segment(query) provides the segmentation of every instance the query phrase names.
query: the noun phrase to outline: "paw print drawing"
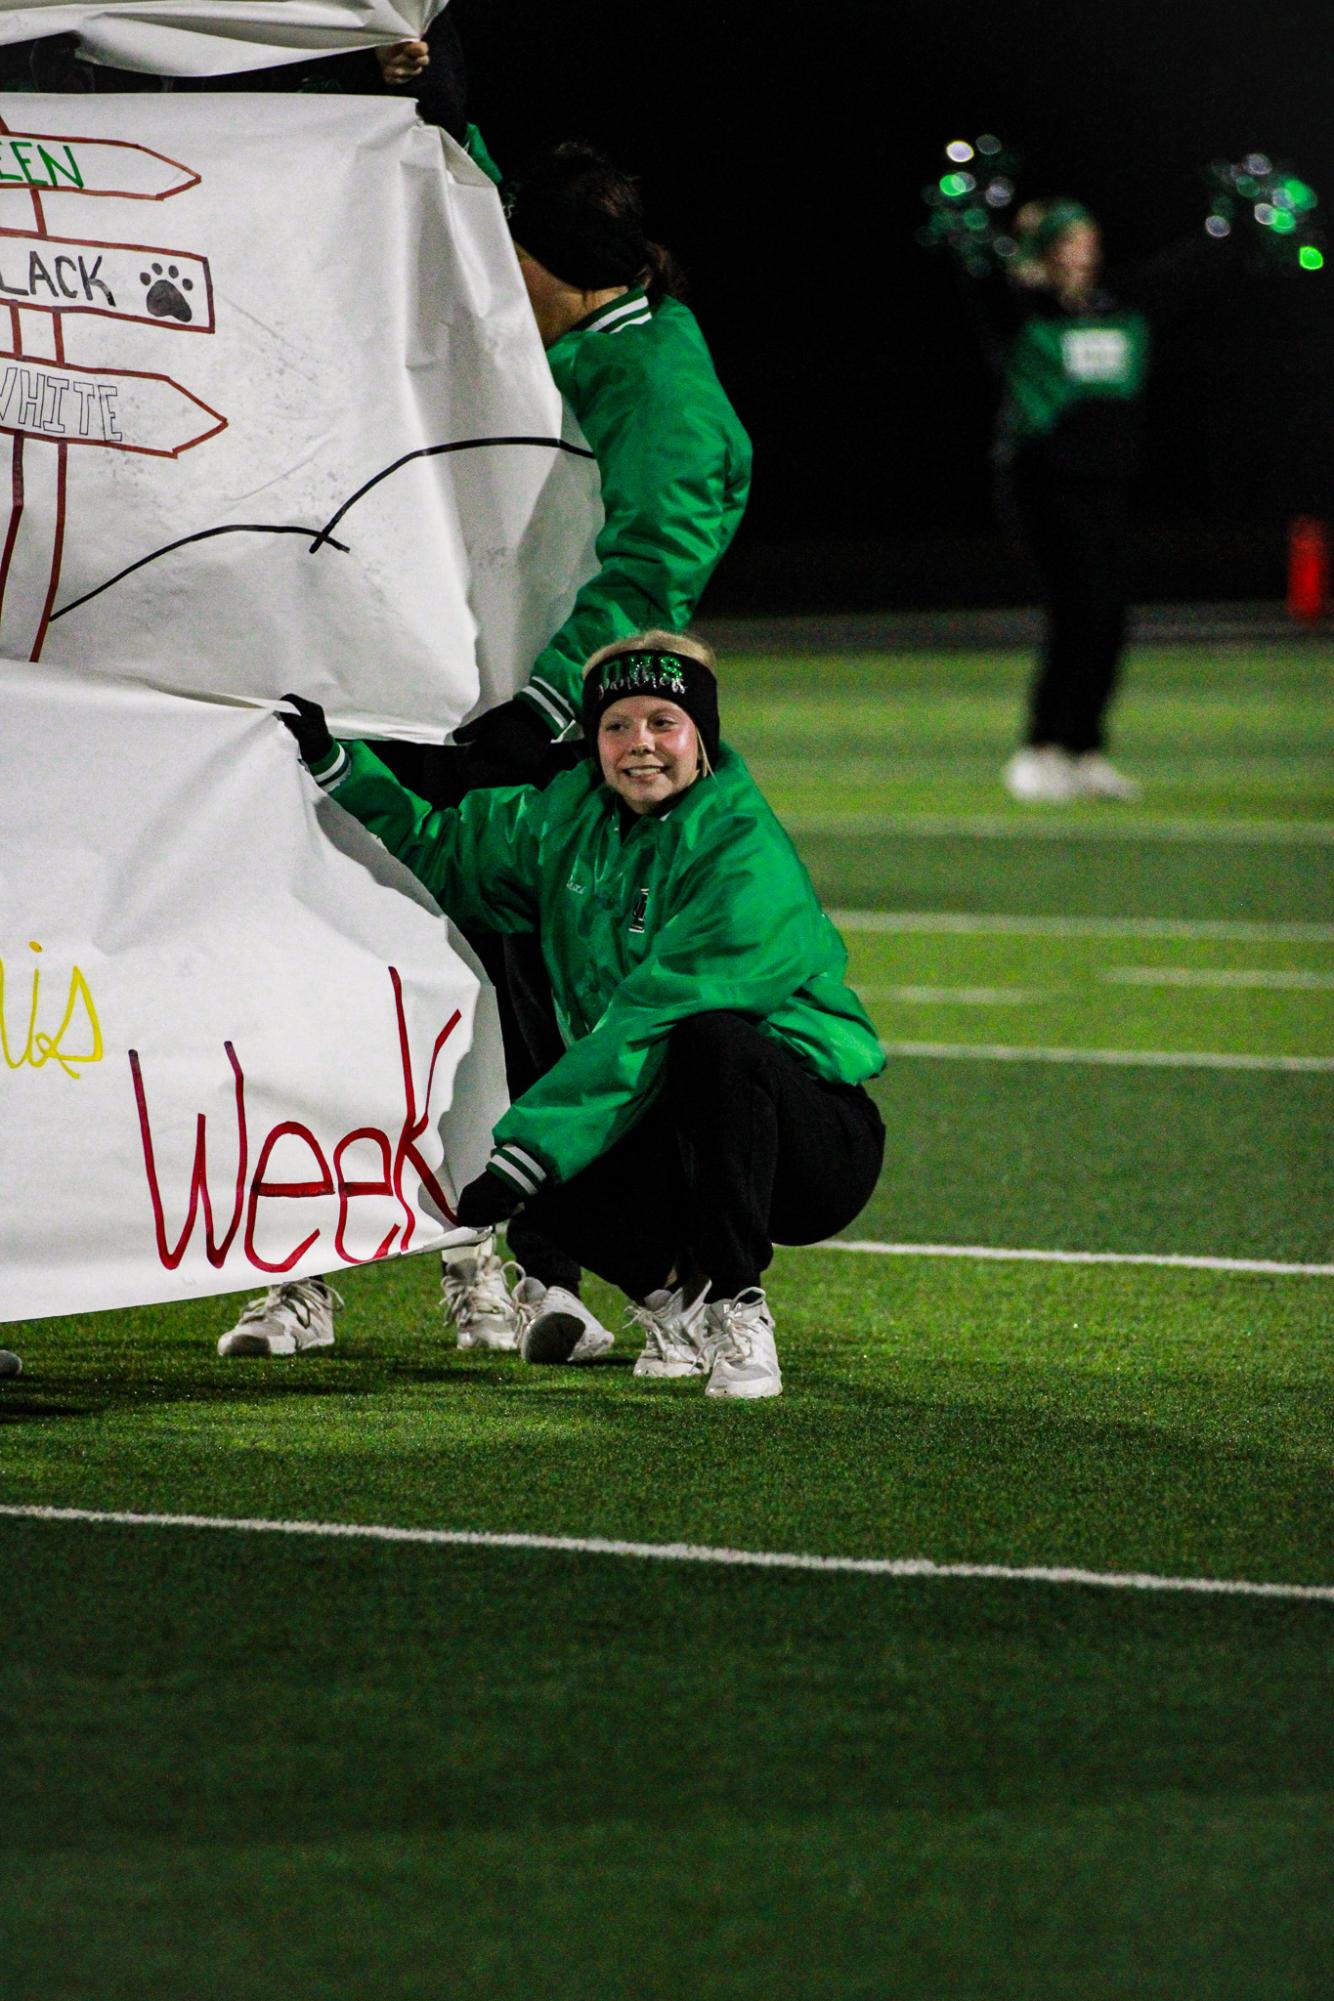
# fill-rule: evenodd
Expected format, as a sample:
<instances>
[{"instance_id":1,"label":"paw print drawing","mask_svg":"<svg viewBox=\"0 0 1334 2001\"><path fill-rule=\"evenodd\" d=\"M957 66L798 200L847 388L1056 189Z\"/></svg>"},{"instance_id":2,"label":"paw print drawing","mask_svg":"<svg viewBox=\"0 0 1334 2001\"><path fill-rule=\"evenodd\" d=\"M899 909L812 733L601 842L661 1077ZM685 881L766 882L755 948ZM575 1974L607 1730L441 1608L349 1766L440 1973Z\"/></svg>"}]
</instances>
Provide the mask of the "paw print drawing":
<instances>
[{"instance_id":1,"label":"paw print drawing","mask_svg":"<svg viewBox=\"0 0 1334 2001\"><path fill-rule=\"evenodd\" d=\"M147 288L145 304L149 313L160 318L173 318L183 323L189 323L194 316L190 305L183 294L193 289L193 282L189 277L181 278L178 267L172 264L164 268L155 262L149 271L140 272L140 282Z\"/></svg>"}]
</instances>

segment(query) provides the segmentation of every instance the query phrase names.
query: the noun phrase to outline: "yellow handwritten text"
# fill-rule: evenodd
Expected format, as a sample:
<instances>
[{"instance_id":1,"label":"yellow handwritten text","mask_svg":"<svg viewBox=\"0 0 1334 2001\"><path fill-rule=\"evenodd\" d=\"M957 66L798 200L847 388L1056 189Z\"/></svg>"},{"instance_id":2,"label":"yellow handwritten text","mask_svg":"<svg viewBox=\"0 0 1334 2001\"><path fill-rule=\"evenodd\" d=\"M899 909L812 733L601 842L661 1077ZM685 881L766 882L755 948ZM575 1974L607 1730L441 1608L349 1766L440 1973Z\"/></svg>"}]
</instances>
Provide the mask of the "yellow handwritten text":
<instances>
[{"instance_id":1,"label":"yellow handwritten text","mask_svg":"<svg viewBox=\"0 0 1334 2001\"><path fill-rule=\"evenodd\" d=\"M27 1065L37 1070L53 1059L67 1076L78 1079L81 1066L103 1060L104 1041L93 998L85 976L77 964L71 969L62 1017L53 1034L40 1026L42 967L33 963L25 1035L21 1044L11 1033L6 1008L6 963L0 957L0 1053L7 1068L13 1070ZM87 1048L80 1050L65 1049L63 1040L73 1027L78 1013L87 1036ZM44 947L36 941L29 941L30 952L40 955Z\"/></svg>"}]
</instances>

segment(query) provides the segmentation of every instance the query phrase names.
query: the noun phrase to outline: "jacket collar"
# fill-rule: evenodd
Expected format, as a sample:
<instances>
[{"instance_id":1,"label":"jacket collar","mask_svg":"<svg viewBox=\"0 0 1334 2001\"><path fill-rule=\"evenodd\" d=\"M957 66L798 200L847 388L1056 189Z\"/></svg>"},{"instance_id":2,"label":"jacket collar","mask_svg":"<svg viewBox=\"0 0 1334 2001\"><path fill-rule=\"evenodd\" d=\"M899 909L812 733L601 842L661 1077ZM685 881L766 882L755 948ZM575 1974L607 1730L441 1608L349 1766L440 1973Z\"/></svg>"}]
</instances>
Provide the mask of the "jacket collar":
<instances>
[{"instance_id":1,"label":"jacket collar","mask_svg":"<svg viewBox=\"0 0 1334 2001\"><path fill-rule=\"evenodd\" d=\"M643 287L636 286L597 308L568 331L575 333L616 332L629 325L647 324L651 322L652 312Z\"/></svg>"}]
</instances>

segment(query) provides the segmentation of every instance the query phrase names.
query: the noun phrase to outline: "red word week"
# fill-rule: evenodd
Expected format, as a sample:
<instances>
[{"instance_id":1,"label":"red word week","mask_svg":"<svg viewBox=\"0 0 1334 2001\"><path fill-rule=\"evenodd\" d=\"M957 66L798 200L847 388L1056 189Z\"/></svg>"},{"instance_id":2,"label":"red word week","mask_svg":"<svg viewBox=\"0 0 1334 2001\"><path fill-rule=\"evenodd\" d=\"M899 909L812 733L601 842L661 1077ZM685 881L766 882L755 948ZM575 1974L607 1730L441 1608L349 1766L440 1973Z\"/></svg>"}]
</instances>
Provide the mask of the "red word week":
<instances>
[{"instance_id":1,"label":"red word week","mask_svg":"<svg viewBox=\"0 0 1334 2001\"><path fill-rule=\"evenodd\" d=\"M250 1171L250 1134L246 1118L244 1072L231 1042L222 1044L234 1078L237 1162L230 1220L221 1238L215 1234L214 1210L207 1172L206 1114L197 1113L195 1148L185 1224L173 1248L168 1241L139 1052L128 1051L160 1263L170 1271L179 1267L202 1211L205 1253L212 1266L221 1268L244 1221L242 1249L251 1266L268 1273L288 1272L319 1238L318 1227L302 1238L284 1259L274 1262L263 1257L254 1245L259 1204L266 1199L298 1200L337 1194L338 1216L333 1248L348 1265L385 1258L401 1233L400 1252L409 1249L417 1217L402 1184L408 1164L447 1222L454 1220L452 1207L417 1147L430 1122L429 1107L438 1057L462 1017L456 1009L435 1038L420 1100L414 1082L400 975L391 967L403 1086L404 1116L395 1142L380 1127L360 1126L341 1136L328 1157L310 1128L296 1120L281 1121L266 1134ZM403 1210L404 1223L394 1225L368 1259L358 1258L344 1245L351 1200L365 1195L394 1196ZM316 1173L305 1181L269 1179L267 1171L274 1148L284 1139L298 1139L308 1150ZM348 1178L342 1163L352 1146L368 1143L378 1151L382 1173L376 1178Z\"/></svg>"}]
</instances>

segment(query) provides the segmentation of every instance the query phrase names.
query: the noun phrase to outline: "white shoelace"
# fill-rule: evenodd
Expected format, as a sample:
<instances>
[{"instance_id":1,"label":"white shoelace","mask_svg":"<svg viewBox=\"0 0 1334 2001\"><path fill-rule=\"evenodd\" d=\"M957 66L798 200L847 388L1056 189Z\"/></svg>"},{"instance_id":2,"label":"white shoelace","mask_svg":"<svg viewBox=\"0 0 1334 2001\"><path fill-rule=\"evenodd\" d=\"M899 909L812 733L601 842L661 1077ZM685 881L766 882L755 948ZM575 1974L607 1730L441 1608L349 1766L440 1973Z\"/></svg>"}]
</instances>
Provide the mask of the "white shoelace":
<instances>
[{"instance_id":1,"label":"white shoelace","mask_svg":"<svg viewBox=\"0 0 1334 2001\"><path fill-rule=\"evenodd\" d=\"M762 1316L768 1306L763 1288L749 1288L733 1298L719 1303L720 1309L715 1320L712 1344L715 1358L722 1357L732 1362L744 1363L753 1358L756 1329L763 1324Z\"/></svg>"},{"instance_id":2,"label":"white shoelace","mask_svg":"<svg viewBox=\"0 0 1334 2001\"><path fill-rule=\"evenodd\" d=\"M315 1277L286 1282L276 1287L272 1291L249 1302L237 1325L259 1321L275 1321L308 1329L316 1312L327 1302L331 1314L343 1310L345 1302L332 1286L322 1279Z\"/></svg>"},{"instance_id":3,"label":"white shoelace","mask_svg":"<svg viewBox=\"0 0 1334 2001\"><path fill-rule=\"evenodd\" d=\"M527 1282L527 1275L523 1267L515 1260L508 1260L501 1267L502 1283L508 1286L509 1303L518 1320L518 1334L521 1339L526 1330L543 1311L546 1293L550 1288L543 1287L542 1297L533 1302L519 1297L520 1290Z\"/></svg>"},{"instance_id":4,"label":"white shoelace","mask_svg":"<svg viewBox=\"0 0 1334 2001\"><path fill-rule=\"evenodd\" d=\"M516 1317L520 1334L540 1309L514 1296L527 1274L514 1260L503 1263L493 1254L466 1278L458 1274L451 1265L442 1270L442 1295L445 1305L461 1332L470 1332L475 1320L484 1316Z\"/></svg>"},{"instance_id":5,"label":"white shoelace","mask_svg":"<svg viewBox=\"0 0 1334 2001\"><path fill-rule=\"evenodd\" d=\"M684 1329L678 1337L669 1330L666 1320L667 1308L654 1309L644 1304L628 1302L625 1313L626 1328L636 1326L643 1331L646 1346L659 1360L671 1359L669 1349L687 1346Z\"/></svg>"},{"instance_id":6,"label":"white shoelace","mask_svg":"<svg viewBox=\"0 0 1334 2001\"><path fill-rule=\"evenodd\" d=\"M702 1350L692 1334L690 1324L702 1302L697 1301L687 1310L678 1291L673 1291L665 1304L657 1308L631 1302L626 1305L625 1318L627 1327L636 1326L643 1330L647 1349L661 1361L698 1357ZM702 1308L698 1316L702 1321Z\"/></svg>"}]
</instances>

